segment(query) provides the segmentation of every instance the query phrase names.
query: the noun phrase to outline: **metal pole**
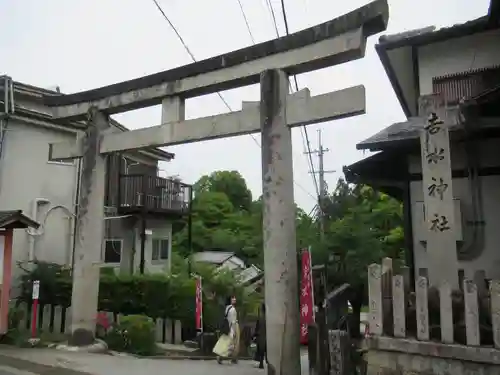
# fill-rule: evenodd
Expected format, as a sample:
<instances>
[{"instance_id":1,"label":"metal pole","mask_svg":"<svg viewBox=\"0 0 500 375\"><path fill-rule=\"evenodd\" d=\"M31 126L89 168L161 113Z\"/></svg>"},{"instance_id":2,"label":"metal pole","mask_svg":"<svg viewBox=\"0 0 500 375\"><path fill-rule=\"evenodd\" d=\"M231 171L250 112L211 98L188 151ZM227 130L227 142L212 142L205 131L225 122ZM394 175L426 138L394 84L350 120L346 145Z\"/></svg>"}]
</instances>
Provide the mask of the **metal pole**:
<instances>
[{"instance_id":1,"label":"metal pole","mask_svg":"<svg viewBox=\"0 0 500 375\"><path fill-rule=\"evenodd\" d=\"M323 158L324 154L321 137L321 128L318 131L319 153L318 151L319 161L319 197L318 203L320 211L320 236L322 242L324 239L324 198L325 192L324 169L324 163Z\"/></svg>"},{"instance_id":2,"label":"metal pole","mask_svg":"<svg viewBox=\"0 0 500 375\"><path fill-rule=\"evenodd\" d=\"M301 375L300 363L298 286L293 179L293 168L291 132L287 125L286 116L286 103L288 88L287 74L280 70L266 70L260 75L261 93L260 109L261 119L262 143L263 214L263 231L264 253L267 347L270 373L278 375Z\"/></svg>"},{"instance_id":3,"label":"metal pole","mask_svg":"<svg viewBox=\"0 0 500 375\"><path fill-rule=\"evenodd\" d=\"M144 274L145 270L145 255L146 235L146 218L144 213L143 212L141 219L141 242L140 257L140 261L139 268L140 274Z\"/></svg>"},{"instance_id":4,"label":"metal pole","mask_svg":"<svg viewBox=\"0 0 500 375\"><path fill-rule=\"evenodd\" d=\"M188 250L189 254L188 259L188 275L191 275L192 269L191 265L192 257L192 211L193 191L193 186L191 186L190 189L189 211L188 220Z\"/></svg>"}]
</instances>

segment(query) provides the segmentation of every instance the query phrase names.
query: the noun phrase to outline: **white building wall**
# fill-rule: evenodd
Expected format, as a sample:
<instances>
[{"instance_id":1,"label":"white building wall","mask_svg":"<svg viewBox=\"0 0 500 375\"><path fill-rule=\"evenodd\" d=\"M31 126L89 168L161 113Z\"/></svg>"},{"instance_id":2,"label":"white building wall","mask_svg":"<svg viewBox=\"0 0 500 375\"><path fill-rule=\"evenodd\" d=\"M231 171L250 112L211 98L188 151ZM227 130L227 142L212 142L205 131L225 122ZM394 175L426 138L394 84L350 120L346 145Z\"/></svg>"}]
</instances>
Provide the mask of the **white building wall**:
<instances>
[{"instance_id":1,"label":"white building wall","mask_svg":"<svg viewBox=\"0 0 500 375\"><path fill-rule=\"evenodd\" d=\"M146 272L151 273L167 272L169 268L169 263L171 260L172 238L172 224L167 220L148 220L147 225L147 233L145 247L145 268ZM169 239L169 259L161 260L152 260L152 243L153 239ZM135 229L135 252L133 258L135 273L140 269L141 234L139 222Z\"/></svg>"},{"instance_id":2,"label":"white building wall","mask_svg":"<svg viewBox=\"0 0 500 375\"><path fill-rule=\"evenodd\" d=\"M0 163L0 210L22 210L25 215L33 218L32 211L34 198L42 198L48 200L48 204L41 206L35 219L42 224L40 231L41 235L35 237L35 256L41 260L69 264L71 258L72 238L72 222L70 212L74 213L74 206L77 178L77 163L64 164L48 162L49 143L67 141L74 138L74 134L57 130L53 130L15 120L10 120L6 131ZM16 230L14 236L13 249L14 277L20 273L15 265L17 261L28 261L30 236L23 230Z\"/></svg>"},{"instance_id":3,"label":"white building wall","mask_svg":"<svg viewBox=\"0 0 500 375\"><path fill-rule=\"evenodd\" d=\"M418 52L419 77L420 91L421 95L432 94L432 78L491 66L500 65L500 30L493 30L484 33L458 38L451 40L419 47Z\"/></svg>"},{"instance_id":4,"label":"white building wall","mask_svg":"<svg viewBox=\"0 0 500 375\"><path fill-rule=\"evenodd\" d=\"M487 278L500 278L500 175L480 177L483 196L483 207L485 226L485 236L484 247L479 257L473 260L460 262L460 266L468 277L472 277L476 270L485 270ZM470 227L465 224L467 220L472 220L471 211L471 196L468 178L454 178L453 183L453 189L454 197L460 199L461 205L463 228L463 235L465 240L470 237ZM481 167L500 167L500 139L494 139L483 142L479 149L480 153ZM423 201L422 181L413 181L410 188L411 190L413 233L417 233L418 227L416 208L416 203ZM415 268L426 268L427 260L427 251L418 238L414 235L414 246ZM451 150L453 170L464 169L465 165L465 153L462 145L453 144ZM421 173L421 164L420 155L413 155L409 161L410 173Z\"/></svg>"}]
</instances>

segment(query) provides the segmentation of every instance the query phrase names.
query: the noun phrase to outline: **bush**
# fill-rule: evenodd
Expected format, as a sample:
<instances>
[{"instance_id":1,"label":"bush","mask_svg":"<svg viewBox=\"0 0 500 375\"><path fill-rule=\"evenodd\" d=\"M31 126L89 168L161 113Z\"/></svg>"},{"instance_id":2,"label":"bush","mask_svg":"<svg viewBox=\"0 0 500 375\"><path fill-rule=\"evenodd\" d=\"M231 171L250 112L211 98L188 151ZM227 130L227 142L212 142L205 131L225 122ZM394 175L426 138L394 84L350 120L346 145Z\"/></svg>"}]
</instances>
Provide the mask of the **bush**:
<instances>
[{"instance_id":1,"label":"bush","mask_svg":"<svg viewBox=\"0 0 500 375\"><path fill-rule=\"evenodd\" d=\"M24 318L24 311L15 306L10 305L8 313L8 330L6 334L2 338L2 343L9 344L18 345L25 338L23 334L23 330L20 328L20 324Z\"/></svg>"},{"instance_id":2,"label":"bush","mask_svg":"<svg viewBox=\"0 0 500 375\"><path fill-rule=\"evenodd\" d=\"M119 323L114 325L104 339L111 350L121 351L141 355L152 355L156 354L155 325L152 319L143 315L130 315L128 316L122 317Z\"/></svg>"},{"instance_id":3,"label":"bush","mask_svg":"<svg viewBox=\"0 0 500 375\"><path fill-rule=\"evenodd\" d=\"M153 318L168 318L181 320L190 319L194 321L195 289L194 280L183 277L170 276L166 274L118 275L106 272L100 275L99 296L99 311L110 311L127 315L144 314ZM32 291L32 284L34 280L40 280L40 291L39 300L40 304L58 305L66 307L71 305L72 280L69 271L59 265L41 262L37 262L32 270L22 268L26 271L21 277L21 290L19 301L31 303Z\"/></svg>"},{"instance_id":4,"label":"bush","mask_svg":"<svg viewBox=\"0 0 500 375\"><path fill-rule=\"evenodd\" d=\"M112 273L103 272L100 276L99 295L99 310L120 313L124 315L145 315L152 318L168 318L174 320L181 320L184 328L194 330L195 312L195 282L193 278L188 276L187 270L180 263L175 274L162 273L138 275L116 275ZM249 294L242 287L238 286L235 277L231 271L223 270L215 271L213 267L194 265L192 270L203 277L203 319L205 331L214 331L219 323L224 307L226 296L235 295L238 301L238 312L240 321L244 320L249 311L256 311L257 299L255 293ZM59 265L41 262L35 262L32 269L25 268L25 273L21 278L21 291L19 300L30 304L32 295L32 280L40 280L40 292L39 301L41 305L60 305L66 307L71 305L72 279L68 269Z\"/></svg>"}]
</instances>

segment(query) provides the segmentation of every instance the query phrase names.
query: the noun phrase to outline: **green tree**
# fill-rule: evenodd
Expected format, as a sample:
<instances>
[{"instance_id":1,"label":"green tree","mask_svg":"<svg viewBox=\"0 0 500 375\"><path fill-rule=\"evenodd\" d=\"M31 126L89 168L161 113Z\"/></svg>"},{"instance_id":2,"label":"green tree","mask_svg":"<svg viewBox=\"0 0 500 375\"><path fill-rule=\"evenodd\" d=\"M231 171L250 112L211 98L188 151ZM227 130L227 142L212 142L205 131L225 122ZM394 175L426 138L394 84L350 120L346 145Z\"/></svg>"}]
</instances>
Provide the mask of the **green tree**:
<instances>
[{"instance_id":1,"label":"green tree","mask_svg":"<svg viewBox=\"0 0 500 375\"><path fill-rule=\"evenodd\" d=\"M312 247L313 264L328 263L333 256L335 261L329 282L329 289L345 282L351 284L355 292L350 302L357 313L366 299L367 268L369 264L380 261L385 255L397 260L402 260L403 249L402 208L401 203L385 194L363 185L351 185L340 179L335 188L321 203L325 216L325 235L323 240L320 239L318 220L297 207L296 220L297 251L302 248ZM193 204L193 251L196 252L210 249L233 252L247 262L263 266L263 215L262 196L253 201L245 181L237 171L217 171L199 179L194 186L196 194ZM186 225L183 221L174 237L174 250L185 257L189 254Z\"/></svg>"},{"instance_id":2,"label":"green tree","mask_svg":"<svg viewBox=\"0 0 500 375\"><path fill-rule=\"evenodd\" d=\"M398 262L402 261L403 248L402 209L401 203L385 194L378 192L367 186L350 186L342 181L338 181L337 188L329 198L327 205L331 211L327 212L327 227L325 237L325 242L320 248L320 260L327 263L329 255L334 254L336 261L330 282L333 285L339 285L346 282L352 286L354 292L350 301L353 308L354 315L357 319L353 323L354 328L359 326L359 315L362 305L367 302L367 268L371 263L378 262L385 256L389 256Z\"/></svg>"},{"instance_id":3,"label":"green tree","mask_svg":"<svg viewBox=\"0 0 500 375\"><path fill-rule=\"evenodd\" d=\"M252 202L252 196L251 192L248 188L245 180L239 172L235 171L216 171L209 175L201 177L194 186L195 194L206 192L215 192L224 193L232 204L237 210L249 210Z\"/></svg>"}]
</instances>

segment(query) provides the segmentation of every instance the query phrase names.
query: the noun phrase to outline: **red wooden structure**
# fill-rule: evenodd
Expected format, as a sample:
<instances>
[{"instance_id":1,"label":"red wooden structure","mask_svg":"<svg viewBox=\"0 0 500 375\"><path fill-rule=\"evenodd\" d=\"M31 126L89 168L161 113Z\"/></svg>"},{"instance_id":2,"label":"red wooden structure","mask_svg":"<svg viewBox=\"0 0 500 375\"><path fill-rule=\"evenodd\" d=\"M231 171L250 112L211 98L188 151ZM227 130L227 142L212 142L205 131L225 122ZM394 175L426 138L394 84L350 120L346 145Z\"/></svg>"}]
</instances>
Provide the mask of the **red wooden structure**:
<instances>
[{"instance_id":1,"label":"red wooden structure","mask_svg":"<svg viewBox=\"0 0 500 375\"><path fill-rule=\"evenodd\" d=\"M0 294L0 334L5 334L8 330L8 317L10 294L12 280L12 256L13 234L13 229L24 229L29 227L37 229L40 225L23 214L21 210L15 211L0 211L0 250L0 258L2 261L2 266ZM3 250L1 244L2 238L3 236Z\"/></svg>"}]
</instances>

